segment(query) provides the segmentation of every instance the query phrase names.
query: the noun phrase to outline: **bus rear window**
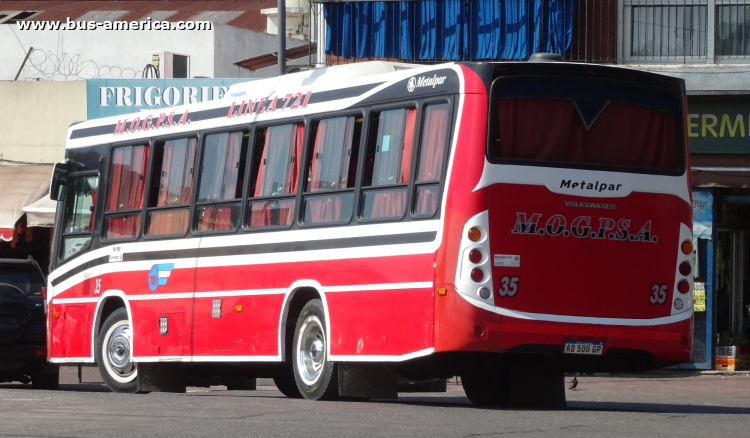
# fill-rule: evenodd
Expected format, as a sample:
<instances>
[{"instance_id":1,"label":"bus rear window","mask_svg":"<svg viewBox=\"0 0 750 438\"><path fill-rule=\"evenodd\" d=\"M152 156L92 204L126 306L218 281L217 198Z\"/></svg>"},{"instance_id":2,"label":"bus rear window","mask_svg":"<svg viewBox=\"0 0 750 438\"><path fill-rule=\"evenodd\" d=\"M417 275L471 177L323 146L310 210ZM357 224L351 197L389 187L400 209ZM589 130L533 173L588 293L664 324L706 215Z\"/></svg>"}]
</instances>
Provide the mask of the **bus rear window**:
<instances>
[{"instance_id":1,"label":"bus rear window","mask_svg":"<svg viewBox=\"0 0 750 438\"><path fill-rule=\"evenodd\" d=\"M586 83L557 80L499 80L494 84L490 123L491 129L489 151L489 159L496 162L516 162L520 164L536 164L564 167L603 168L621 168L626 171L640 171L667 172L680 170L682 157L679 145L681 125L678 118L680 107L677 97L668 93L617 84L592 81Z\"/></svg>"}]
</instances>

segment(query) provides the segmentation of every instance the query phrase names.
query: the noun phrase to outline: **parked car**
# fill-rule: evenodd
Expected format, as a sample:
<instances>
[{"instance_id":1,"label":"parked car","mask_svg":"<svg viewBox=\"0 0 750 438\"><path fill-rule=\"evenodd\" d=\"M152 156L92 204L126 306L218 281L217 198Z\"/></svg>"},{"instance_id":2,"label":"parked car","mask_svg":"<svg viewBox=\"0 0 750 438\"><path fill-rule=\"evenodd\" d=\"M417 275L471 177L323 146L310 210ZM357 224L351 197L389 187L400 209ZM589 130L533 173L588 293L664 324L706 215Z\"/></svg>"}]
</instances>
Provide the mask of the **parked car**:
<instances>
[{"instance_id":1,"label":"parked car","mask_svg":"<svg viewBox=\"0 0 750 438\"><path fill-rule=\"evenodd\" d=\"M46 281L38 264L31 257L27 260L17 259L0 259L0 382L19 381L25 383L31 383L33 388L46 389L57 389L59 384L59 366L47 363L46 332Z\"/></svg>"}]
</instances>

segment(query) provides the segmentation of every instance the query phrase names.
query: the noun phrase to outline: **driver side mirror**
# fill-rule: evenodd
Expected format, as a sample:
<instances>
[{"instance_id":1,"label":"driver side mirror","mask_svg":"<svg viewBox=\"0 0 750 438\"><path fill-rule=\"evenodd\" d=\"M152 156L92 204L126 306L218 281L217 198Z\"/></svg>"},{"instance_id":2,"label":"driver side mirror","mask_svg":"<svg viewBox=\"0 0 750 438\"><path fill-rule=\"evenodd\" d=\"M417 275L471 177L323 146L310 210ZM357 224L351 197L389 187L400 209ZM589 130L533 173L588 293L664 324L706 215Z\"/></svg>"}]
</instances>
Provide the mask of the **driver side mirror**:
<instances>
[{"instance_id":1,"label":"driver side mirror","mask_svg":"<svg viewBox=\"0 0 750 438\"><path fill-rule=\"evenodd\" d=\"M66 196L67 188L68 176L70 172L70 165L67 163L56 163L53 169L50 186L50 199L56 201L64 201Z\"/></svg>"}]
</instances>

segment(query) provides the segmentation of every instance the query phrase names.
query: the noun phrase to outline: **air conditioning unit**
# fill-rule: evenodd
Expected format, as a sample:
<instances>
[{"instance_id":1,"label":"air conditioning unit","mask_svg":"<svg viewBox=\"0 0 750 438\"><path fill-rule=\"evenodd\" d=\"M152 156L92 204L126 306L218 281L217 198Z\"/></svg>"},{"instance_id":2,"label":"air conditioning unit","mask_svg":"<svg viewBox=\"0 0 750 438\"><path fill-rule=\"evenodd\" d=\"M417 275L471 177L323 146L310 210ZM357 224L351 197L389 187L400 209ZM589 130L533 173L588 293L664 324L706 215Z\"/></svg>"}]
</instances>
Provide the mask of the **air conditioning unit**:
<instances>
[{"instance_id":1,"label":"air conditioning unit","mask_svg":"<svg viewBox=\"0 0 750 438\"><path fill-rule=\"evenodd\" d=\"M150 56L148 62L158 68L159 72L161 78L190 78L190 56L185 54L181 54L170 52L163 51L159 52L150 52Z\"/></svg>"}]
</instances>

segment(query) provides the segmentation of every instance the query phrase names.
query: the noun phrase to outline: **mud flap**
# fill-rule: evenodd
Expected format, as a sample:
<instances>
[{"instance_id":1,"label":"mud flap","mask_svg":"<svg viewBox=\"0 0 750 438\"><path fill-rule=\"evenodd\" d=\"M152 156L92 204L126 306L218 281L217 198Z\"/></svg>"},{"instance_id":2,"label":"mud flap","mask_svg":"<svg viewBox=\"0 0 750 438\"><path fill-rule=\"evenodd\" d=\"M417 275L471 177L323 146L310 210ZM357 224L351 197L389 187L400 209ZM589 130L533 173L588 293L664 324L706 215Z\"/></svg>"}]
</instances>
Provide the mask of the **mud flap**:
<instances>
[{"instance_id":1,"label":"mud flap","mask_svg":"<svg viewBox=\"0 0 750 438\"><path fill-rule=\"evenodd\" d=\"M372 398L385 399L398 399L397 384L397 377L394 366L390 364L368 363L356 363L338 362L338 375L339 397L348 398L368 399Z\"/></svg>"},{"instance_id":2,"label":"mud flap","mask_svg":"<svg viewBox=\"0 0 750 438\"><path fill-rule=\"evenodd\" d=\"M186 393L186 376L184 363L138 363L137 376L137 393L161 392L182 393Z\"/></svg>"}]
</instances>

